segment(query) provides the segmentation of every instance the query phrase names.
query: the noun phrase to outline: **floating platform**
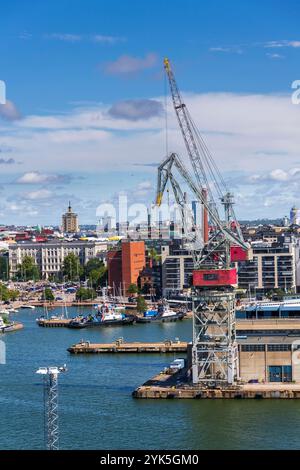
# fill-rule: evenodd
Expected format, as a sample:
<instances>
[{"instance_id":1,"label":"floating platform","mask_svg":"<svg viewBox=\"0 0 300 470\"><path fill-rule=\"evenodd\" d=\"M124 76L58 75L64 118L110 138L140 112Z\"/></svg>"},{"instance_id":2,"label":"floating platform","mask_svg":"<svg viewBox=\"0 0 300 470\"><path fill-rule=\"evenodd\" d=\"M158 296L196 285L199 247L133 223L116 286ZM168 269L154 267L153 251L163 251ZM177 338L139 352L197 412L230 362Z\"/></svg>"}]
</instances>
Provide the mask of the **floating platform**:
<instances>
[{"instance_id":1,"label":"floating platform","mask_svg":"<svg viewBox=\"0 0 300 470\"><path fill-rule=\"evenodd\" d=\"M37 321L38 326L45 327L68 327L69 323L74 319L41 319Z\"/></svg>"},{"instance_id":2,"label":"floating platform","mask_svg":"<svg viewBox=\"0 0 300 470\"><path fill-rule=\"evenodd\" d=\"M72 354L84 354L115 353L170 353L187 352L187 342L175 341L167 340L163 342L151 343L133 342L127 343L120 339L112 343L99 343L81 342L73 345L67 350Z\"/></svg>"},{"instance_id":3,"label":"floating platform","mask_svg":"<svg viewBox=\"0 0 300 470\"><path fill-rule=\"evenodd\" d=\"M271 399L300 399L300 383L254 383L240 384L235 386L212 388L203 387L193 384L187 380L187 371L183 370L173 374L162 372L146 382L131 393L134 398L151 399L264 399L262 398Z\"/></svg>"}]
</instances>

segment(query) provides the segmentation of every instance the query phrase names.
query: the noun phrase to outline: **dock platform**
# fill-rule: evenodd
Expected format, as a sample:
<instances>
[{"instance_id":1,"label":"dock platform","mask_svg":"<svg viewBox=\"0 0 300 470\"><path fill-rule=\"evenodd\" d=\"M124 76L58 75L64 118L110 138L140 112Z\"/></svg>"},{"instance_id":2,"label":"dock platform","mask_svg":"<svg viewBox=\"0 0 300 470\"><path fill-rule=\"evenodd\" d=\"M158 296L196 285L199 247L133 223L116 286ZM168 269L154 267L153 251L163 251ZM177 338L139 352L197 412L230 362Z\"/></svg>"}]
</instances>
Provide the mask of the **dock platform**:
<instances>
[{"instance_id":1,"label":"dock platform","mask_svg":"<svg viewBox=\"0 0 300 470\"><path fill-rule=\"evenodd\" d=\"M300 399L300 383L249 383L228 387L208 388L195 385L187 380L186 370L171 374L162 372L146 382L131 393L134 398L151 399L264 399Z\"/></svg>"},{"instance_id":2,"label":"dock platform","mask_svg":"<svg viewBox=\"0 0 300 470\"><path fill-rule=\"evenodd\" d=\"M187 342L175 341L167 340L163 342L152 343L132 342L124 342L121 338L113 343L90 343L89 341L85 341L75 344L68 348L68 351L72 354L84 354L115 353L168 353L187 352Z\"/></svg>"}]
</instances>

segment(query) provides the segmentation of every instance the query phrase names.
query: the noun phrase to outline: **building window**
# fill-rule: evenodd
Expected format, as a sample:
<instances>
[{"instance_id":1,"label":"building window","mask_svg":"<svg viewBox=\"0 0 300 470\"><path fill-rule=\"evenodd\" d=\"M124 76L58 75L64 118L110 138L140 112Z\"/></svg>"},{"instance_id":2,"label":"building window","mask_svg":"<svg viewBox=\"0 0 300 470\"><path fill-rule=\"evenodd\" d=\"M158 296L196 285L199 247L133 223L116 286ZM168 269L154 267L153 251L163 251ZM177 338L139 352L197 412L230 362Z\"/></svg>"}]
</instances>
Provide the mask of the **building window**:
<instances>
[{"instance_id":1,"label":"building window","mask_svg":"<svg viewBox=\"0 0 300 470\"><path fill-rule=\"evenodd\" d=\"M291 351L291 344L270 344L267 346L267 350L271 352L280 351Z\"/></svg>"},{"instance_id":2,"label":"building window","mask_svg":"<svg viewBox=\"0 0 300 470\"><path fill-rule=\"evenodd\" d=\"M265 345L263 344L258 344L252 345L254 344L248 344L246 345L242 345L241 348L242 352L258 352L265 351Z\"/></svg>"}]
</instances>

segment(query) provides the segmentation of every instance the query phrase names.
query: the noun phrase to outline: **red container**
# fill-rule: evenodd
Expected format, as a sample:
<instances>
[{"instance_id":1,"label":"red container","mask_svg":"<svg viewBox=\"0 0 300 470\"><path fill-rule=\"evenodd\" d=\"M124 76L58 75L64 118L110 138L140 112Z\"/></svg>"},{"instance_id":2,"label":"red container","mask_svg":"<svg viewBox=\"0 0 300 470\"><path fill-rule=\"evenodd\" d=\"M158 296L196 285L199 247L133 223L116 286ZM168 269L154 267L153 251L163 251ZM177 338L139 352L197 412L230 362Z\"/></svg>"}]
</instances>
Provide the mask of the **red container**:
<instances>
[{"instance_id":1,"label":"red container","mask_svg":"<svg viewBox=\"0 0 300 470\"><path fill-rule=\"evenodd\" d=\"M241 261L245 261L249 259L249 250L245 250L242 248L238 246L234 246L230 247L230 254L231 260L232 262Z\"/></svg>"},{"instance_id":2,"label":"red container","mask_svg":"<svg viewBox=\"0 0 300 470\"><path fill-rule=\"evenodd\" d=\"M235 267L230 269L202 270L193 271L193 286L210 287L233 286L233 287L237 286L237 273Z\"/></svg>"}]
</instances>

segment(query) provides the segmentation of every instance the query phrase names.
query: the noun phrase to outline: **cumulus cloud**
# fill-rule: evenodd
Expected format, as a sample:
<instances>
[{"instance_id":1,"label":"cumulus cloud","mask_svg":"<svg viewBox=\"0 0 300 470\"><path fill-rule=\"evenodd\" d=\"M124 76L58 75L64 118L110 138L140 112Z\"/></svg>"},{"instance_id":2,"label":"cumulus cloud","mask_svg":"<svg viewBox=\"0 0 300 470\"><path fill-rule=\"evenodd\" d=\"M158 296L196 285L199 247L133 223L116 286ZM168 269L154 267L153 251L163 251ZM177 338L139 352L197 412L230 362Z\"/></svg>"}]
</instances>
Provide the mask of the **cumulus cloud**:
<instances>
[{"instance_id":1,"label":"cumulus cloud","mask_svg":"<svg viewBox=\"0 0 300 470\"><path fill-rule=\"evenodd\" d=\"M33 172L27 172L25 173L20 177L16 180L16 183L21 184L40 184L45 183L49 184L54 183L52 184L63 183L69 183L71 179L70 175L47 174L45 174L35 171L31 171Z\"/></svg>"},{"instance_id":2,"label":"cumulus cloud","mask_svg":"<svg viewBox=\"0 0 300 470\"><path fill-rule=\"evenodd\" d=\"M0 104L0 117L8 121L13 121L18 120L22 117L20 113L13 102L7 100L5 104Z\"/></svg>"},{"instance_id":3,"label":"cumulus cloud","mask_svg":"<svg viewBox=\"0 0 300 470\"><path fill-rule=\"evenodd\" d=\"M249 183L258 183L283 182L300 181L300 168L296 167L288 170L284 170L279 168L273 170L268 173L262 174L254 174L249 177Z\"/></svg>"},{"instance_id":4,"label":"cumulus cloud","mask_svg":"<svg viewBox=\"0 0 300 470\"><path fill-rule=\"evenodd\" d=\"M104 69L108 74L115 75L128 75L136 73L145 70L153 68L157 63L157 56L153 53L149 53L143 58L135 57L128 55L123 55L114 61L105 64Z\"/></svg>"},{"instance_id":5,"label":"cumulus cloud","mask_svg":"<svg viewBox=\"0 0 300 470\"><path fill-rule=\"evenodd\" d=\"M108 114L112 117L118 119L126 119L134 121L145 119L148 119L154 117L161 116L163 112L163 107L161 102L156 100L146 99L141 99L139 100L131 100L121 101L116 103L108 110Z\"/></svg>"}]
</instances>

